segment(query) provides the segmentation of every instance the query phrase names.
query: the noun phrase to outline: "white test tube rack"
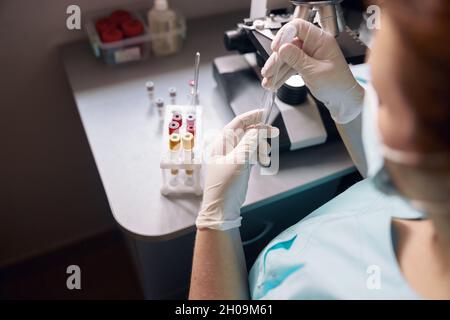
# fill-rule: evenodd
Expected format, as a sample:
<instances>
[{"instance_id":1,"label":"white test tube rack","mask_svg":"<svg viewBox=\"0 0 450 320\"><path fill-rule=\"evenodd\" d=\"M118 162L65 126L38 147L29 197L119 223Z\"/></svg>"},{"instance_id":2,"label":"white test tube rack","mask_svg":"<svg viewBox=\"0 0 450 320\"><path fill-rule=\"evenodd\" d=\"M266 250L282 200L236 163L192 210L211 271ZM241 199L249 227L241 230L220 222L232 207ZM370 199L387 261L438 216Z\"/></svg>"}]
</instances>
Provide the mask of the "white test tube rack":
<instances>
[{"instance_id":1,"label":"white test tube rack","mask_svg":"<svg viewBox=\"0 0 450 320\"><path fill-rule=\"evenodd\" d=\"M160 166L162 173L162 177L161 194L165 196L173 195L192 194L199 196L203 194L202 177L201 169L202 167L202 110L201 106L179 105L167 105L164 117ZM182 140L177 151L171 150L169 142L170 141L169 124L172 120L174 111L181 113L182 117L182 124L178 131L180 138L187 132L187 116L191 113L195 113L195 126L194 145L191 150L185 150L183 146ZM192 170L192 174L188 174L189 170Z\"/></svg>"}]
</instances>

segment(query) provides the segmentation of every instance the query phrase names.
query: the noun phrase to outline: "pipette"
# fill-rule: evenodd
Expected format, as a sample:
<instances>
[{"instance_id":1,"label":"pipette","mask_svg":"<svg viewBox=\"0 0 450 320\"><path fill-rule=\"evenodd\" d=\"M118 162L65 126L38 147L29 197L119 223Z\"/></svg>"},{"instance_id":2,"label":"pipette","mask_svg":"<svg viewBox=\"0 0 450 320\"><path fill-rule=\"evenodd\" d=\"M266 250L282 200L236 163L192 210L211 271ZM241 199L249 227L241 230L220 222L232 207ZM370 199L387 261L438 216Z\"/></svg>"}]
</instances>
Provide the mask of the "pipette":
<instances>
[{"instance_id":1,"label":"pipette","mask_svg":"<svg viewBox=\"0 0 450 320\"><path fill-rule=\"evenodd\" d=\"M191 90L191 105L194 106L198 105L198 80L199 74L200 58L200 54L201 53L197 52L195 58L194 80L194 84Z\"/></svg>"},{"instance_id":2,"label":"pipette","mask_svg":"<svg viewBox=\"0 0 450 320\"><path fill-rule=\"evenodd\" d=\"M270 114L271 114L275 100L277 88L274 87L270 89L266 89L262 98L262 106L263 110L262 121L264 124L268 124ZM288 25L282 32L280 42L280 46L286 43L291 43L295 39L297 32L296 28L292 25ZM278 58L275 62L275 70L273 78L273 85L277 84L278 76L282 63Z\"/></svg>"}]
</instances>

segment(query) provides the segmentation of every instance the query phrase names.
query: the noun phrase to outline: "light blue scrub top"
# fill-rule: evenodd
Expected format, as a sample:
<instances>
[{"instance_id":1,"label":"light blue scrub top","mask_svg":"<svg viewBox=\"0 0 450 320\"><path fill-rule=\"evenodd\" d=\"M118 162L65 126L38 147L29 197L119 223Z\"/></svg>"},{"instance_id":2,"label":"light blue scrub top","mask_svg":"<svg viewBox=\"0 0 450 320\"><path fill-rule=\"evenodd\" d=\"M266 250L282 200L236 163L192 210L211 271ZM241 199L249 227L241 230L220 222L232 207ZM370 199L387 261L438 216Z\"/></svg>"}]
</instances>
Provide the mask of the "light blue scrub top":
<instances>
[{"instance_id":1,"label":"light blue scrub top","mask_svg":"<svg viewBox=\"0 0 450 320\"><path fill-rule=\"evenodd\" d=\"M415 219L422 218L422 214L415 211L401 198L387 196L376 190L370 180L366 179L358 183L273 239L260 254L249 274L250 291L252 299L420 299L419 295L410 287L400 270L396 257L391 224L392 218Z\"/></svg>"}]
</instances>

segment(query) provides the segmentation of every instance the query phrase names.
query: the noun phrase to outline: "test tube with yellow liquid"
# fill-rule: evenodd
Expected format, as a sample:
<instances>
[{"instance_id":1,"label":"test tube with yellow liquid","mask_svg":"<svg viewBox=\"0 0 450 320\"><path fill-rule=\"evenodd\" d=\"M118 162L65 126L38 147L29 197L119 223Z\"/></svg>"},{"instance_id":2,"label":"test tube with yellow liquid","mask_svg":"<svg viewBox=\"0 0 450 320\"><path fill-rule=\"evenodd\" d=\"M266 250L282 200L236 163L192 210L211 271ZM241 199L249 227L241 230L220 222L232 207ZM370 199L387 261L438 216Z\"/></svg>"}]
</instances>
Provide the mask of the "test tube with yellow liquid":
<instances>
[{"instance_id":1,"label":"test tube with yellow liquid","mask_svg":"<svg viewBox=\"0 0 450 320\"><path fill-rule=\"evenodd\" d=\"M172 133L169 137L170 158L172 162L177 162L179 158L180 149L181 143L180 135L177 133ZM178 183L178 178L179 170L175 168L171 169L171 177L169 183L172 186L176 186Z\"/></svg>"},{"instance_id":2,"label":"test tube with yellow liquid","mask_svg":"<svg viewBox=\"0 0 450 320\"><path fill-rule=\"evenodd\" d=\"M183 134L182 140L184 156L184 162L187 164L185 170L185 184L191 186L194 184L193 173L193 169L192 162L193 158L194 138L193 134L189 132L187 132Z\"/></svg>"}]
</instances>

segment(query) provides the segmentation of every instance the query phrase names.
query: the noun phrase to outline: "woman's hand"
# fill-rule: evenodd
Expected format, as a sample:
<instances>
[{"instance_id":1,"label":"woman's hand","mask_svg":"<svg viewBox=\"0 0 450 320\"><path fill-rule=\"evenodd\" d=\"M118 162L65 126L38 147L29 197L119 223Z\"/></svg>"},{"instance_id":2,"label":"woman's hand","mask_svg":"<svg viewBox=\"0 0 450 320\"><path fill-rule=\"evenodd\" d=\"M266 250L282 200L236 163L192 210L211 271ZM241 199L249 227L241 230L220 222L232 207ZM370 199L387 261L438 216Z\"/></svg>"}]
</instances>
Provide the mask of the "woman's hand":
<instances>
[{"instance_id":1,"label":"woman's hand","mask_svg":"<svg viewBox=\"0 0 450 320\"><path fill-rule=\"evenodd\" d=\"M273 54L269 57L262 71L263 78L262 85L267 89L280 87L289 77L297 73L301 75L310 91L318 100L322 101L329 110L334 120L341 124L350 122L358 116L361 111L364 95L364 89L356 82L334 37L311 23L301 19L295 19L280 29L272 43ZM293 26L297 29L297 38L291 43L281 44L282 35L284 31ZM279 69L278 74L275 78L275 71Z\"/></svg>"},{"instance_id":2,"label":"woman's hand","mask_svg":"<svg viewBox=\"0 0 450 320\"><path fill-rule=\"evenodd\" d=\"M259 130L268 130L266 137L277 135L278 129L261 124L262 110L258 109L239 115L226 125L219 137L213 142L211 154L208 160L202 206L196 222L197 228L207 228L221 230L226 230L239 227L241 223L240 209L245 200L250 172L251 165L256 163L258 146L262 144L266 147L265 140L260 139ZM260 156L265 157L264 151ZM268 150L265 147L259 150Z\"/></svg>"}]
</instances>

